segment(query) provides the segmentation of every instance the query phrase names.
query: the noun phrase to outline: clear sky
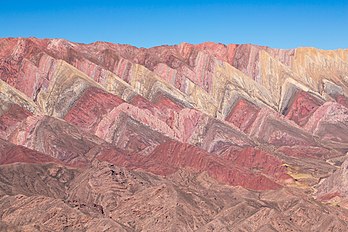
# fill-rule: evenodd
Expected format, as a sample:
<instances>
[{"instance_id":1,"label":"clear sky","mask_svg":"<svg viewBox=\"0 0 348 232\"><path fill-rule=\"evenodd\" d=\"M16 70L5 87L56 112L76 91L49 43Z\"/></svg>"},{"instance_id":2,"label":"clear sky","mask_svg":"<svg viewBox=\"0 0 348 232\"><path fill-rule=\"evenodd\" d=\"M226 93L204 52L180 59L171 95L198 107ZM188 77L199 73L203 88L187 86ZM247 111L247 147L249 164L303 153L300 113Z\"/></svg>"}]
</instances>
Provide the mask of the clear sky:
<instances>
[{"instance_id":1,"label":"clear sky","mask_svg":"<svg viewBox=\"0 0 348 232\"><path fill-rule=\"evenodd\" d=\"M326 49L348 48L348 0L340 1L305 0L279 1L274 0L258 1L252 0L248 1L206 0L195 1L191 0L161 0L120 0L108 1L50 0L42 1L0 0L0 37L28 37L32 36L42 38L64 38L76 42L88 43L96 41L104 41L130 44L141 47L148 47L166 44L176 44L181 42L198 43L208 41L226 43L250 43L269 46L277 48L290 48L302 46L308 46Z\"/></svg>"}]
</instances>

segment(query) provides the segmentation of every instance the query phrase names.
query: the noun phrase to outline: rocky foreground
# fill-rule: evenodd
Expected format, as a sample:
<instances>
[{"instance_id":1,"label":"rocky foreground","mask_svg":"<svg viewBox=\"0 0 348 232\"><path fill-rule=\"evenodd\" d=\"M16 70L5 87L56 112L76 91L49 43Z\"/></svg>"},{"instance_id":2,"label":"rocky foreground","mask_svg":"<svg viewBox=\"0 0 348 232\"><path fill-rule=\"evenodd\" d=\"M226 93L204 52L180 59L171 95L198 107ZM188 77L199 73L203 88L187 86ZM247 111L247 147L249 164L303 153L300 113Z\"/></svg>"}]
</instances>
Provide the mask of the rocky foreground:
<instances>
[{"instance_id":1,"label":"rocky foreground","mask_svg":"<svg viewBox=\"0 0 348 232\"><path fill-rule=\"evenodd\" d=\"M147 49L124 45L99 42L88 44L73 43L62 39L6 38L0 41L0 231L260 231L348 231L348 50L327 51L311 48L284 50L252 45L206 43L195 45L184 43L172 46L160 46Z\"/></svg>"}]
</instances>

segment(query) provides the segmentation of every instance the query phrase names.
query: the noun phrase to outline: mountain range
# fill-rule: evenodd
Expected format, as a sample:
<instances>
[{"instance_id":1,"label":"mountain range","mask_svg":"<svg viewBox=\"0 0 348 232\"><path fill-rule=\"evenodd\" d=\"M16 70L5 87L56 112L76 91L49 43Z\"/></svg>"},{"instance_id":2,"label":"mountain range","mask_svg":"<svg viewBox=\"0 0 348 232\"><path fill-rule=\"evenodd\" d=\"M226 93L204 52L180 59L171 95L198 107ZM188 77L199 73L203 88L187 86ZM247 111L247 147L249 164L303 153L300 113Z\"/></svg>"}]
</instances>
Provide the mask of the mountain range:
<instances>
[{"instance_id":1,"label":"mountain range","mask_svg":"<svg viewBox=\"0 0 348 232\"><path fill-rule=\"evenodd\" d=\"M71 42L63 39L3 38L0 42L0 231L268 231L348 231L348 49L324 50L313 48L278 49L248 44L221 44L209 42L196 45L185 43L146 48L103 42L84 44Z\"/></svg>"}]
</instances>

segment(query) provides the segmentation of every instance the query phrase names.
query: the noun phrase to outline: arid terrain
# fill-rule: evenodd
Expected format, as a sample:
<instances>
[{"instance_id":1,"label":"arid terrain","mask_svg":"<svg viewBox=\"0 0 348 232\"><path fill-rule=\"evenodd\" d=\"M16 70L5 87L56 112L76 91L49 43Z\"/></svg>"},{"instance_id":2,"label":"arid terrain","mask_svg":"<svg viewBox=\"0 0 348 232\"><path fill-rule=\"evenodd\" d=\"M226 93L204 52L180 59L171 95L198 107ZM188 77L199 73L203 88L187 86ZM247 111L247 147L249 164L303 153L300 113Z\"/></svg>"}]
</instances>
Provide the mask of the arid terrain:
<instances>
[{"instance_id":1,"label":"arid terrain","mask_svg":"<svg viewBox=\"0 0 348 232\"><path fill-rule=\"evenodd\" d=\"M0 42L0 231L256 231L260 232L277 231L348 231L348 50L323 50L312 48L300 48L285 50L247 44L218 44L209 42L196 45L185 43L147 48L101 42L82 44L61 39L3 38Z\"/></svg>"}]
</instances>

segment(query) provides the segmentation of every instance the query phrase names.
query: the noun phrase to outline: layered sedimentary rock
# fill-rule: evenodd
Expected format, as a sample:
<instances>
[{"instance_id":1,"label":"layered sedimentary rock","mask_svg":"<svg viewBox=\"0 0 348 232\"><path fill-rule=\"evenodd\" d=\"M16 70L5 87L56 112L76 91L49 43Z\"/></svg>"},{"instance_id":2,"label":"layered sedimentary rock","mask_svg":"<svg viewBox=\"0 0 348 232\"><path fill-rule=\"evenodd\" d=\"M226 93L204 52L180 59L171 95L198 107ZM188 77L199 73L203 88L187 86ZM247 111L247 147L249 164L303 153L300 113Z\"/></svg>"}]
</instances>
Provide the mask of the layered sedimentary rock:
<instances>
[{"instance_id":1,"label":"layered sedimentary rock","mask_svg":"<svg viewBox=\"0 0 348 232\"><path fill-rule=\"evenodd\" d=\"M7 38L0 41L0 230L55 231L151 231L192 230L211 231L346 231L348 227L348 195L346 174L348 145L348 50L325 51L311 48L285 50L253 45L203 43L196 45L186 43L170 46L160 46L146 49L125 45L98 42L90 44L73 43L62 39Z\"/></svg>"}]
</instances>

